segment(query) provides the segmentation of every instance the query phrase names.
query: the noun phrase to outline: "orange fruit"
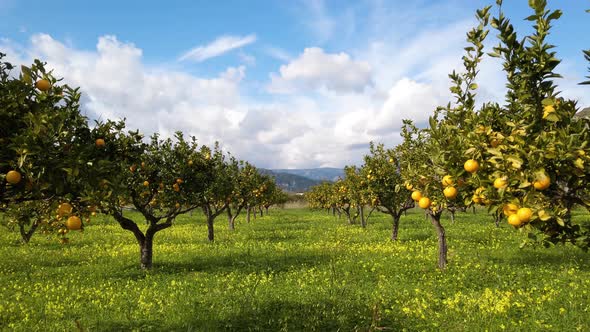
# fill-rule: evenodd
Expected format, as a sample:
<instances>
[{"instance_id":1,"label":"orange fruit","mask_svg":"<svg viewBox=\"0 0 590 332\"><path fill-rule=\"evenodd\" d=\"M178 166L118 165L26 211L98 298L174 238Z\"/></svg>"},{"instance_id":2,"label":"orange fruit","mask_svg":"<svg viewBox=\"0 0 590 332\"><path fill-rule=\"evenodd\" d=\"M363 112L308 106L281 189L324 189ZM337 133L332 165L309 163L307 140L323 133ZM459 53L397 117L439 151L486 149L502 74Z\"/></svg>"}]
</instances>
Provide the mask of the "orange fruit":
<instances>
[{"instance_id":1,"label":"orange fruit","mask_svg":"<svg viewBox=\"0 0 590 332\"><path fill-rule=\"evenodd\" d=\"M180 191L180 187L179 187L178 183L176 183L173 185L173 189L175 192L179 192Z\"/></svg>"},{"instance_id":2,"label":"orange fruit","mask_svg":"<svg viewBox=\"0 0 590 332\"><path fill-rule=\"evenodd\" d=\"M518 210L519 209L517 205L512 203L507 203L509 204L504 205L503 210L504 215L509 216L516 214Z\"/></svg>"},{"instance_id":3,"label":"orange fruit","mask_svg":"<svg viewBox=\"0 0 590 332\"><path fill-rule=\"evenodd\" d=\"M61 217L69 215L72 213L73 209L72 205L66 202L64 202L58 206L58 210L57 212L59 217Z\"/></svg>"},{"instance_id":4,"label":"orange fruit","mask_svg":"<svg viewBox=\"0 0 590 332\"><path fill-rule=\"evenodd\" d=\"M464 168L467 172L472 173L473 173L477 172L479 168L479 164L477 160L471 159L469 160L467 160L464 164Z\"/></svg>"},{"instance_id":5,"label":"orange fruit","mask_svg":"<svg viewBox=\"0 0 590 332\"><path fill-rule=\"evenodd\" d=\"M504 189L506 188L508 184L506 179L504 178L499 178L495 179L493 184L494 188L499 189Z\"/></svg>"},{"instance_id":6,"label":"orange fruit","mask_svg":"<svg viewBox=\"0 0 590 332\"><path fill-rule=\"evenodd\" d=\"M181 207L180 203L176 203L175 205L176 209L179 209Z\"/></svg>"},{"instance_id":7,"label":"orange fruit","mask_svg":"<svg viewBox=\"0 0 590 332\"><path fill-rule=\"evenodd\" d=\"M176 183L181 184L183 183L183 180L181 178L177 178L179 179L176 179Z\"/></svg>"},{"instance_id":8,"label":"orange fruit","mask_svg":"<svg viewBox=\"0 0 590 332\"><path fill-rule=\"evenodd\" d=\"M188 166L192 166L193 165L193 161L191 160L188 161Z\"/></svg>"},{"instance_id":9,"label":"orange fruit","mask_svg":"<svg viewBox=\"0 0 590 332\"><path fill-rule=\"evenodd\" d=\"M105 147L105 143L104 139L100 138L98 138L97 140L96 138L95 144L97 148L101 148Z\"/></svg>"},{"instance_id":10,"label":"orange fruit","mask_svg":"<svg viewBox=\"0 0 590 332\"><path fill-rule=\"evenodd\" d=\"M453 199L457 197L458 192L456 188L452 186L449 186L443 190L443 193L445 197L449 199Z\"/></svg>"},{"instance_id":11,"label":"orange fruit","mask_svg":"<svg viewBox=\"0 0 590 332\"><path fill-rule=\"evenodd\" d=\"M523 221L519 218L517 214L513 214L508 217L508 223L513 226L517 227L523 224Z\"/></svg>"},{"instance_id":12,"label":"orange fruit","mask_svg":"<svg viewBox=\"0 0 590 332\"><path fill-rule=\"evenodd\" d=\"M523 223L526 222L530 221L531 218L533 214L532 210L529 208L519 208L516 214L518 217Z\"/></svg>"},{"instance_id":13,"label":"orange fruit","mask_svg":"<svg viewBox=\"0 0 590 332\"><path fill-rule=\"evenodd\" d=\"M129 169L132 173L135 172L135 171L137 167L135 164L131 166L130 165Z\"/></svg>"},{"instance_id":14,"label":"orange fruit","mask_svg":"<svg viewBox=\"0 0 590 332\"><path fill-rule=\"evenodd\" d=\"M149 187L150 182L149 184L149 180L148 182L147 180L143 182L143 185L147 187L148 185Z\"/></svg>"},{"instance_id":15,"label":"orange fruit","mask_svg":"<svg viewBox=\"0 0 590 332\"><path fill-rule=\"evenodd\" d=\"M410 183L406 183L405 186L406 189L408 190L412 190L413 188L413 187Z\"/></svg>"},{"instance_id":16,"label":"orange fruit","mask_svg":"<svg viewBox=\"0 0 590 332\"><path fill-rule=\"evenodd\" d=\"M549 188L551 182L549 177L545 176L542 176L533 182L533 184L534 188L541 191L546 189Z\"/></svg>"},{"instance_id":17,"label":"orange fruit","mask_svg":"<svg viewBox=\"0 0 590 332\"><path fill-rule=\"evenodd\" d=\"M420 191L413 191L411 195L411 197L414 201L418 202L422 197L422 195Z\"/></svg>"},{"instance_id":18,"label":"orange fruit","mask_svg":"<svg viewBox=\"0 0 590 332\"><path fill-rule=\"evenodd\" d=\"M21 174L18 171L12 170L6 174L6 181L11 184L14 185L18 184L20 182L22 178Z\"/></svg>"},{"instance_id":19,"label":"orange fruit","mask_svg":"<svg viewBox=\"0 0 590 332\"><path fill-rule=\"evenodd\" d=\"M453 179L451 175L445 175L442 180L442 184L444 187L451 186L455 183L454 182Z\"/></svg>"},{"instance_id":20,"label":"orange fruit","mask_svg":"<svg viewBox=\"0 0 590 332\"><path fill-rule=\"evenodd\" d=\"M35 87L41 91L46 92L44 91L48 91L51 87L51 83L48 80L44 79L41 79L35 83Z\"/></svg>"},{"instance_id":21,"label":"orange fruit","mask_svg":"<svg viewBox=\"0 0 590 332\"><path fill-rule=\"evenodd\" d=\"M77 216L72 216L67 219L66 224L67 229L72 230L77 230L81 229L81 225L82 225L81 219Z\"/></svg>"},{"instance_id":22,"label":"orange fruit","mask_svg":"<svg viewBox=\"0 0 590 332\"><path fill-rule=\"evenodd\" d=\"M420 208L426 209L430 207L431 203L430 199L427 197L423 197L419 200L418 204Z\"/></svg>"}]
</instances>

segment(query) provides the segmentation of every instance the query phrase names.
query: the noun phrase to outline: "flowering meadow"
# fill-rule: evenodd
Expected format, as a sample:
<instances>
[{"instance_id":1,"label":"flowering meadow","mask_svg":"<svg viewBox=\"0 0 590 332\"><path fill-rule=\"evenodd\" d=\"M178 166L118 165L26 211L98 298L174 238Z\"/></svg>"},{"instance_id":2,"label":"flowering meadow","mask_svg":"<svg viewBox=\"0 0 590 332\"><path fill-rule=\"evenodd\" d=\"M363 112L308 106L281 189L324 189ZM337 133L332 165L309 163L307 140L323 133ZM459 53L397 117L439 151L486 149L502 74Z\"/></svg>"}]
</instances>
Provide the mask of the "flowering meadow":
<instances>
[{"instance_id":1,"label":"flowering meadow","mask_svg":"<svg viewBox=\"0 0 590 332\"><path fill-rule=\"evenodd\" d=\"M223 218L217 219L215 243L208 242L204 215L182 215L170 230L159 234L154 246L154 268L146 272L137 266L138 248L134 238L109 217L99 215L81 232L69 232L69 244L60 244L56 235L36 234L28 245L19 243L19 235L4 228L0 229L0 330L31 331L161 331L200 331L221 330L270 331L484 331L525 331L538 330L561 331L590 331L590 260L588 254L573 246L539 247L532 244L521 246L528 236L506 224L496 228L491 217L482 211L458 214L454 225L443 215L449 246L449 264L445 270L438 269L436 263L436 236L422 210L411 210L401 220L398 243L390 240L391 220L375 212L364 229L324 212L301 209L271 209L270 214L247 223L240 217L234 231L229 231ZM578 211L574 218L582 222L590 222L589 214Z\"/></svg>"}]
</instances>

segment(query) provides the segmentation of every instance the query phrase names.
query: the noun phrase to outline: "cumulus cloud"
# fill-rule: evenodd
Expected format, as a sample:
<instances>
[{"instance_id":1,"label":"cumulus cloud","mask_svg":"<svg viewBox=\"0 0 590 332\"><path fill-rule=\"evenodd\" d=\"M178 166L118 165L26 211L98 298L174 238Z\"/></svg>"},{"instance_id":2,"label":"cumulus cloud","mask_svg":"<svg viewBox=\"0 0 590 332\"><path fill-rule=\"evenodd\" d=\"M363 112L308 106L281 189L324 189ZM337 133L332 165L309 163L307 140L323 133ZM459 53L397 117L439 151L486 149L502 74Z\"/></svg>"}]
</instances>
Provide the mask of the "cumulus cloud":
<instances>
[{"instance_id":1,"label":"cumulus cloud","mask_svg":"<svg viewBox=\"0 0 590 332\"><path fill-rule=\"evenodd\" d=\"M257 38L255 34L251 34L246 36L222 36L207 45L200 45L188 51L179 57L179 61L192 60L192 61L201 62L211 58L219 56L232 50L240 48L255 42Z\"/></svg>"},{"instance_id":2,"label":"cumulus cloud","mask_svg":"<svg viewBox=\"0 0 590 332\"><path fill-rule=\"evenodd\" d=\"M371 83L371 66L366 62L353 60L347 53L331 54L327 54L321 48L313 47L311 48L306 48L300 56L287 64L280 67L280 74L271 74L271 82L269 87L269 91L277 93L284 93L296 91L301 89L306 90L324 88L331 90L344 92L355 91L360 92Z\"/></svg>"}]
</instances>

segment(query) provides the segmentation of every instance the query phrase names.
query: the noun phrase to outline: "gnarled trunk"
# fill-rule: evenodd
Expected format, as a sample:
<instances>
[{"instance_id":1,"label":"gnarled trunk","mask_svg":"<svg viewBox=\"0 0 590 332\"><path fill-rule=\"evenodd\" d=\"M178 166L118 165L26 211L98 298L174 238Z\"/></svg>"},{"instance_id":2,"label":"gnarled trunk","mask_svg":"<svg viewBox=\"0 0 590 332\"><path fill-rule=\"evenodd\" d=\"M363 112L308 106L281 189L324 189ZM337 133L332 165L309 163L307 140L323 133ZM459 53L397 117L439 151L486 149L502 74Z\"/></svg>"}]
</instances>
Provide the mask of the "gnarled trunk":
<instances>
[{"instance_id":1,"label":"gnarled trunk","mask_svg":"<svg viewBox=\"0 0 590 332\"><path fill-rule=\"evenodd\" d=\"M19 223L19 229L21 237L23 243L28 244L31 238L35 232L39 225L39 223L35 221L32 224L28 231L25 229L25 225L23 223Z\"/></svg>"},{"instance_id":2,"label":"gnarled trunk","mask_svg":"<svg viewBox=\"0 0 590 332\"><path fill-rule=\"evenodd\" d=\"M144 241L140 245L140 263L142 269L152 269L153 253L153 241L154 233L147 232Z\"/></svg>"},{"instance_id":3,"label":"gnarled trunk","mask_svg":"<svg viewBox=\"0 0 590 332\"><path fill-rule=\"evenodd\" d=\"M433 225L437 233L438 241L438 267L441 269L445 269L447 264L447 251L448 251L446 239L445 230L440 221L441 213L435 214L430 213L430 216L432 225Z\"/></svg>"}]
</instances>

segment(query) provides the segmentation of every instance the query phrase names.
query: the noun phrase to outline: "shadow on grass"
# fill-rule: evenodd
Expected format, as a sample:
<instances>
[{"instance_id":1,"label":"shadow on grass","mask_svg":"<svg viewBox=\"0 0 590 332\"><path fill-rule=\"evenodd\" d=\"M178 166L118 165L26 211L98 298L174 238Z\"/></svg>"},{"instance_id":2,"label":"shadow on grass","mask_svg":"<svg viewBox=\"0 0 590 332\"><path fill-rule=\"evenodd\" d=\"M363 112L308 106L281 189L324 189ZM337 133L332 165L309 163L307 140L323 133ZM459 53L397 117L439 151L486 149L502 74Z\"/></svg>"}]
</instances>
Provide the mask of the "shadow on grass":
<instances>
[{"instance_id":1,"label":"shadow on grass","mask_svg":"<svg viewBox=\"0 0 590 332\"><path fill-rule=\"evenodd\" d=\"M277 331L281 330L300 331L370 331L373 322L373 329L393 331L401 331L402 327L399 322L393 322L384 320L373 321L373 310L368 306L362 306L357 304L341 303L326 299L321 299L311 303L300 303L290 300L276 300L259 303L249 301L245 299L239 303L233 303L237 306L235 312L215 312L208 308L198 307L184 312L192 316L180 317L173 322L155 319L136 322L124 321L114 321L104 322L88 328L110 331L138 330L155 331L163 330L168 331Z\"/></svg>"},{"instance_id":2,"label":"shadow on grass","mask_svg":"<svg viewBox=\"0 0 590 332\"><path fill-rule=\"evenodd\" d=\"M569 264L575 262L578 267L583 271L590 271L590 265L589 254L584 252L581 250L575 250L561 251L552 250L552 248L539 248L533 250L529 249L517 250L511 255L506 255L498 257L489 257L487 260L501 264L506 264L516 266L538 266L545 265L553 267L558 266L564 263Z\"/></svg>"},{"instance_id":3,"label":"shadow on grass","mask_svg":"<svg viewBox=\"0 0 590 332\"><path fill-rule=\"evenodd\" d=\"M192 257L188 260L168 262L162 262L154 261L154 271L166 274L173 274L187 272L206 272L211 273L230 272L238 270L245 274L261 272L282 272L291 270L295 268L299 269L303 267L307 268L326 264L333 258L329 255L308 251L310 252L301 252L294 254L289 253L269 255L258 253L247 252L230 255L210 257Z\"/></svg>"}]
</instances>

